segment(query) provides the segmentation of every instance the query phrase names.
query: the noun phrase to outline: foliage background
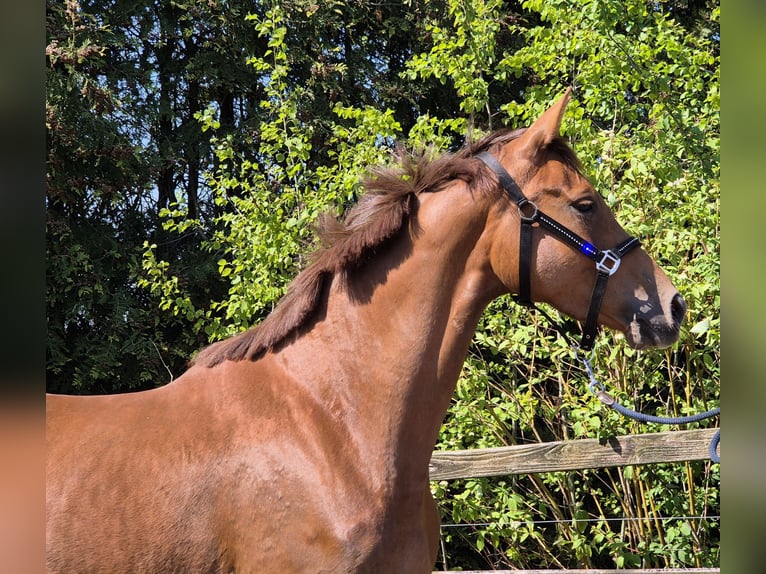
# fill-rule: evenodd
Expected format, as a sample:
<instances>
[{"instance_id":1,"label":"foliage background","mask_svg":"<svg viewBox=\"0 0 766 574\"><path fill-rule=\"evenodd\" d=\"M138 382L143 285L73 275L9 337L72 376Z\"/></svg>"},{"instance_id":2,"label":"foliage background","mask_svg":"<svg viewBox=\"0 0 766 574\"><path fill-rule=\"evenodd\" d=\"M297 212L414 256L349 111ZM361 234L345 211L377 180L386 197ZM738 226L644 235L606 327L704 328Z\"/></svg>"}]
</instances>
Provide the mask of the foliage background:
<instances>
[{"instance_id":1,"label":"foliage background","mask_svg":"<svg viewBox=\"0 0 766 574\"><path fill-rule=\"evenodd\" d=\"M394 141L454 150L467 139L503 125L526 125L571 85L576 89L563 128L596 184L623 223L667 271L690 305L680 343L667 351L635 352L613 333L604 335L595 355L599 376L627 403L649 412L679 414L711 408L718 402L720 322L719 275L719 7L717 2L612 0L336 2L68 1L47 3L47 133L48 389L56 392L93 393L146 389L178 376L194 349L259 322L270 310L311 249L311 223L324 210L340 214L360 193L359 178L369 166L387 161ZM720 468L699 461L681 464L433 483L445 526L439 567L649 567L718 565ZM477 332L436 448L469 448L651 431L600 409L563 342L536 316L501 297L486 310Z\"/></svg>"}]
</instances>

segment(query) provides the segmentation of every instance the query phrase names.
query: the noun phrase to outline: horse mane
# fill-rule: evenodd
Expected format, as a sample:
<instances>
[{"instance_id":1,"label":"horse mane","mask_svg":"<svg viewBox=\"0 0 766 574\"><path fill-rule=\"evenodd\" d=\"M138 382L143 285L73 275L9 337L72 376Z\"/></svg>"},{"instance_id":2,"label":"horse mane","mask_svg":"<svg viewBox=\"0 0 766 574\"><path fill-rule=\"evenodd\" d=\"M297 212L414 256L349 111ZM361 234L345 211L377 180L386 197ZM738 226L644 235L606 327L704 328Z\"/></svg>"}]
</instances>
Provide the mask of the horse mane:
<instances>
[{"instance_id":1,"label":"horse mane","mask_svg":"<svg viewBox=\"0 0 766 574\"><path fill-rule=\"evenodd\" d=\"M375 169L363 180L364 192L357 204L349 210L344 220L340 221L329 215L320 217L318 231L320 247L312 258L312 262L292 282L274 310L260 324L234 336L203 348L192 361L192 365L212 367L227 360L254 360L282 344L310 323L332 278L337 275L346 282L352 272L359 269L387 242L397 236L409 221L417 196L423 193L437 192L454 180L463 180L476 192L502 194L494 176L472 157L485 150L492 151L520 136L526 129L496 131L452 154L447 153L431 158L426 150L412 153L398 147L395 153L398 159L393 167ZM548 147L568 164L579 170L579 162L568 144L561 137Z\"/></svg>"}]
</instances>

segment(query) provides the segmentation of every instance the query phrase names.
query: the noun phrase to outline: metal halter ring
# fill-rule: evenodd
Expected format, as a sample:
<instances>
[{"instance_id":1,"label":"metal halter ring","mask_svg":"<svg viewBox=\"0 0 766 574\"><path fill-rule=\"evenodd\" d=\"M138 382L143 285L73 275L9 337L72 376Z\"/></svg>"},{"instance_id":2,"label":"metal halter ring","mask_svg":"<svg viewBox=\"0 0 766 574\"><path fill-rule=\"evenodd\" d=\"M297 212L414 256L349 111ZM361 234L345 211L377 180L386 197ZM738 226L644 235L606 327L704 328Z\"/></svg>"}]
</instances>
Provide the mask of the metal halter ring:
<instances>
[{"instance_id":1,"label":"metal halter ring","mask_svg":"<svg viewBox=\"0 0 766 574\"><path fill-rule=\"evenodd\" d=\"M523 223L531 224L536 221L539 217L539 211L537 205L533 202L526 199L517 203L520 218ZM525 206L531 206L533 210L532 214L530 216L526 216L522 210Z\"/></svg>"}]
</instances>

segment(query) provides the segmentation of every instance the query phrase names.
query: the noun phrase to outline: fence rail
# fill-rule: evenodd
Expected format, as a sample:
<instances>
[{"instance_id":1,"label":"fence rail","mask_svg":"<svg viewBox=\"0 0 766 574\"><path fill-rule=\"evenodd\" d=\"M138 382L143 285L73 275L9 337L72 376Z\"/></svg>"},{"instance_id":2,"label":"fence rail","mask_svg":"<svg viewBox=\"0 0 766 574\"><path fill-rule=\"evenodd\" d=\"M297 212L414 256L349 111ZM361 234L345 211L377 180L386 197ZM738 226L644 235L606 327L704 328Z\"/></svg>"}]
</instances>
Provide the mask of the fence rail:
<instances>
[{"instance_id":1,"label":"fence rail","mask_svg":"<svg viewBox=\"0 0 766 574\"><path fill-rule=\"evenodd\" d=\"M703 460L709 457L708 449L716 428L672 431L615 437L603 441L596 439L583 439L493 448L452 451L434 451L429 468L431 480L441 480L550 472L669 462Z\"/></svg>"},{"instance_id":2,"label":"fence rail","mask_svg":"<svg viewBox=\"0 0 766 574\"><path fill-rule=\"evenodd\" d=\"M596 439L584 439L494 448L453 451L434 451L429 468L430 478L435 481L482 477L552 472L634 465L704 460L709 458L709 447L717 428L672 431L615 437L603 441ZM704 568L630 569L497 570L493 574L720 574L720 567ZM462 571L462 574L490 574L484 571ZM433 574L450 574L451 571L440 571Z\"/></svg>"}]
</instances>

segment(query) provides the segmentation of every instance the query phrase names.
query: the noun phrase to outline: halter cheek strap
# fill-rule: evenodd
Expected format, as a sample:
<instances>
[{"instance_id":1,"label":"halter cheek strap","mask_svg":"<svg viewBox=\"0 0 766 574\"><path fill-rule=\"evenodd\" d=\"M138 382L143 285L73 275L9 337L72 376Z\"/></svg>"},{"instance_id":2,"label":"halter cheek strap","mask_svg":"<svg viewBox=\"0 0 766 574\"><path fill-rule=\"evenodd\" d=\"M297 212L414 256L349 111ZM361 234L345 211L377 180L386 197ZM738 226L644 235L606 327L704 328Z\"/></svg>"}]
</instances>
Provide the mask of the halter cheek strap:
<instances>
[{"instance_id":1,"label":"halter cheek strap","mask_svg":"<svg viewBox=\"0 0 766 574\"><path fill-rule=\"evenodd\" d=\"M640 241L634 237L628 238L613 249L601 250L572 231L540 211L537 206L526 198L517 184L496 158L487 152L482 152L476 156L494 172L501 185L516 204L519 211L520 221L519 288L517 302L525 306L533 306L531 295L531 276L532 232L535 223L548 230L555 236L595 262L597 276L584 326L580 347L585 350L591 350L595 342L595 338L598 328L598 317L609 277L618 270L623 256L634 248L640 245Z\"/></svg>"}]
</instances>

